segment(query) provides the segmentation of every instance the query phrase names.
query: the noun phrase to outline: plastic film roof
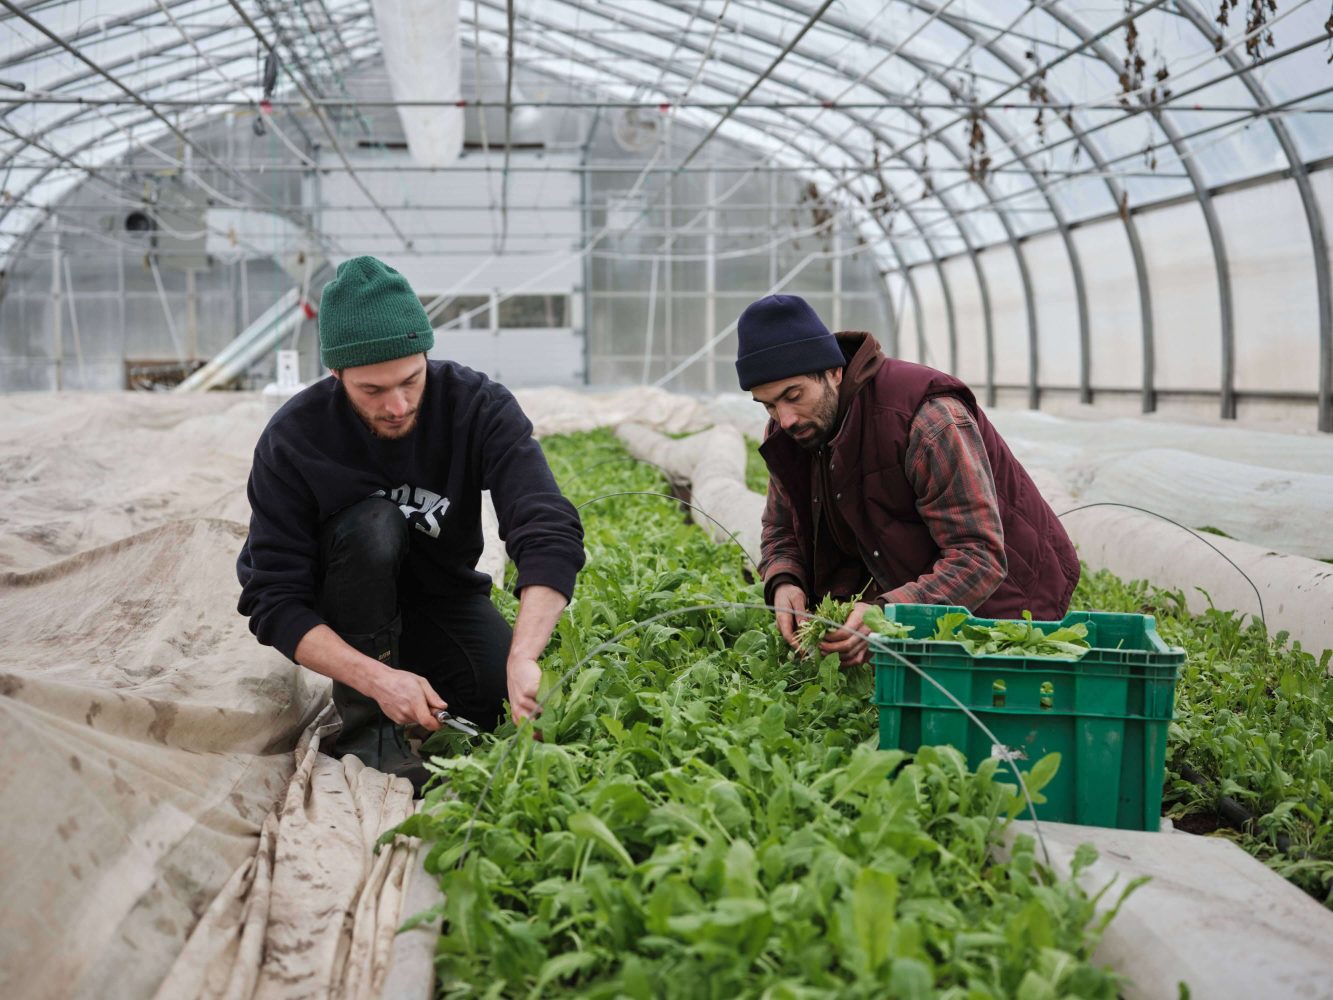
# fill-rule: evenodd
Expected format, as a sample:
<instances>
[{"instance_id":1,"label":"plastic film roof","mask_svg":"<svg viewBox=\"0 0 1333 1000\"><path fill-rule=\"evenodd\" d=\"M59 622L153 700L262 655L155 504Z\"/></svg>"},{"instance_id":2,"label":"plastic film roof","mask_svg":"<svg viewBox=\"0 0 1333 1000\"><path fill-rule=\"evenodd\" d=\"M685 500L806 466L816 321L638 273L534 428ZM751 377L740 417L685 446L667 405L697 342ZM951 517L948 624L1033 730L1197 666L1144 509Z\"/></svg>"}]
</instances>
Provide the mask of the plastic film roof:
<instances>
[{"instance_id":1,"label":"plastic film roof","mask_svg":"<svg viewBox=\"0 0 1333 1000\"><path fill-rule=\"evenodd\" d=\"M1333 142L1328 8L1315 0L1078 0L1038 3L998 0L455 0L461 44L501 62L507 83L465 98L510 122L541 107L629 111L688 124L700 139L686 150L658 148L667 172L705 165L720 146L747 151L755 166L796 171L857 228L887 275L933 267L949 296L944 263L968 255L986 297L977 251L1004 244L1012 248L1028 318L1032 404L1037 395L1037 279L1021 248L1033 235L1056 234L1072 275L1085 397L1091 345L1084 271L1072 230L1095 221L1122 226L1139 292L1145 409L1151 407L1154 330L1151 282L1137 219L1144 210L1196 202L1204 224L1196 235L1216 282L1223 415L1234 415L1237 323L1226 237L1214 198L1257 182L1281 182L1296 190L1308 239L1318 311L1320 427L1333 430L1333 311L1324 216L1309 174L1326 166ZM188 137L192 126L271 98L271 107L319 124L314 141L336 146L369 103L349 92L348 77L380 55L375 9L365 0L0 0L0 257L14 253L76 183L90 177L134 203L131 175L107 167L152 139L174 135L150 153L184 174L207 167L213 203L271 210L332 246L300 208L279 205L255 183L255 164L230 164ZM593 99L513 102L509 85L520 67ZM271 47L281 65L271 92L264 90L265 55ZM385 2L378 16L405 16L411 4ZM951 344L957 341L952 303L945 302ZM311 162L284 134L294 158Z\"/></svg>"},{"instance_id":2,"label":"plastic film roof","mask_svg":"<svg viewBox=\"0 0 1333 1000\"><path fill-rule=\"evenodd\" d=\"M512 21L504 0L461 0L461 39L504 54L511 44L515 62L591 88L611 102L642 104L751 148L762 162L808 168L833 197L865 206L871 219L892 219L896 247L908 264L1038 232L1150 201L1181 196L1322 159L1333 149L1326 12L1319 3L1283 0L1256 29L1241 4L1219 25L1217 4L1069 2L1031 5L1013 0L846 0L831 4L781 0L631 0L595 3L554 0L513 4ZM2 3L3 33L0 79L27 89L0 88L0 153L6 198L2 246L12 242L67 186L151 137L260 96L261 41L275 43L290 76L276 93L300 99L349 100L342 75L377 52L378 37L369 3L326 0L293 2L186 0Z\"/></svg>"}]
</instances>

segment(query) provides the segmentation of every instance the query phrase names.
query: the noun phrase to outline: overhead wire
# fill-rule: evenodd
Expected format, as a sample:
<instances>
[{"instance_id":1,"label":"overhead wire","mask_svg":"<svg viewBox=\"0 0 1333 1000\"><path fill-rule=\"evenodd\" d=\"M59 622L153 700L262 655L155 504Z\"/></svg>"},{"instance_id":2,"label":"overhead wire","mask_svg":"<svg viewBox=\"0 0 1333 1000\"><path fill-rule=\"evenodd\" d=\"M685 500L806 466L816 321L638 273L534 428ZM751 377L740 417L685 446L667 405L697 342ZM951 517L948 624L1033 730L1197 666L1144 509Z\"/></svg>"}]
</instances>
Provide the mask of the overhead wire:
<instances>
[{"instance_id":1,"label":"overhead wire","mask_svg":"<svg viewBox=\"0 0 1333 1000\"><path fill-rule=\"evenodd\" d=\"M348 173L349 177L398 237L404 248L410 250L413 242L384 208L353 167L326 116L317 104L310 103L310 109ZM241 6L239 0L229 0L230 4L265 49L271 50L275 48L264 36L258 27ZM293 82L306 100L310 101L312 95L299 77L292 75ZM9 0L0 0L0 4L9 2Z\"/></svg>"},{"instance_id":2,"label":"overhead wire","mask_svg":"<svg viewBox=\"0 0 1333 1000\"><path fill-rule=\"evenodd\" d=\"M515 10L514 0L505 0L507 20L504 137L503 162L501 176L500 213L501 227L495 253L502 253L507 242L508 230L508 208L509 168L512 149L512 128L513 106Z\"/></svg>"},{"instance_id":3,"label":"overhead wire","mask_svg":"<svg viewBox=\"0 0 1333 1000\"><path fill-rule=\"evenodd\" d=\"M255 188L241 176L219 161L206 149L197 143L115 76L67 42L61 39L11 0L0 0L2 6L35 30L56 42L71 55L107 79L111 84L142 103L149 113L188 146L223 173L229 176L242 189L265 201L269 200L267 195ZM299 215L292 221L305 228Z\"/></svg>"},{"instance_id":4,"label":"overhead wire","mask_svg":"<svg viewBox=\"0 0 1333 1000\"><path fill-rule=\"evenodd\" d=\"M1107 501L1099 501L1079 505L1056 515L1060 519L1070 514L1088 509L1100 507L1118 507L1150 515L1180 528L1211 549L1227 562L1245 581L1253 591L1259 608L1259 620L1267 626L1262 596L1256 584L1227 554L1210 542L1199 532L1171 518L1152 510L1128 503Z\"/></svg>"}]
</instances>

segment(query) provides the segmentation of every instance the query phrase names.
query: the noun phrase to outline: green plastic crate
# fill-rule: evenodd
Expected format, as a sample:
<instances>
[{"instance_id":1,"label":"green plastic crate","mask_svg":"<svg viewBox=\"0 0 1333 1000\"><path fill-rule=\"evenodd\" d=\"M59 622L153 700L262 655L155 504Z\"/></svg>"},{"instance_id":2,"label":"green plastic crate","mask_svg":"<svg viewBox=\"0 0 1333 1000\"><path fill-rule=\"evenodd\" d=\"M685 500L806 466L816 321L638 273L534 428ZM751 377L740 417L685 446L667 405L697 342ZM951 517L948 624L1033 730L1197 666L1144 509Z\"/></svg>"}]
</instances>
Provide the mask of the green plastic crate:
<instances>
[{"instance_id":1,"label":"green plastic crate","mask_svg":"<svg viewBox=\"0 0 1333 1000\"><path fill-rule=\"evenodd\" d=\"M1173 715L1174 689L1185 651L1165 645L1150 615L1073 611L1060 622L1033 622L1045 632L1082 622L1091 648L1080 660L998 655L972 656L960 643L874 637L871 642L880 725L880 748L913 751L924 745L950 744L963 752L974 769L989 757L1010 757L1024 771L1047 753L1060 752L1062 761L1056 776L1042 791L1048 802L1037 807L1038 819L1114 828L1156 831L1159 826L1168 725ZM914 627L913 636L930 637L940 616L968 610L960 607L899 604L885 607L884 618ZM994 744L944 693L889 653L908 658L959 700L993 732L999 742ZM969 623L988 625L994 620L969 617Z\"/></svg>"}]
</instances>

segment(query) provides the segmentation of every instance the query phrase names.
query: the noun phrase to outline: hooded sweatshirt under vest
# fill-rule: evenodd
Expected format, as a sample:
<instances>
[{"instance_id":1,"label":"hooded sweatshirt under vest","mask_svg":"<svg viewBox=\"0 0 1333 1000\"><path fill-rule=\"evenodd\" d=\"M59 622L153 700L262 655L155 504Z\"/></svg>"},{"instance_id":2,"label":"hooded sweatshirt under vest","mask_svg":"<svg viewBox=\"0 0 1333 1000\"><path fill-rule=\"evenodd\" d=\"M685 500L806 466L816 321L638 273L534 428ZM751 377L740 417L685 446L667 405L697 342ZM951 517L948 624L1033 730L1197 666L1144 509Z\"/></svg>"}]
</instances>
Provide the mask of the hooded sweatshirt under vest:
<instances>
[{"instance_id":1,"label":"hooded sweatshirt under vest","mask_svg":"<svg viewBox=\"0 0 1333 1000\"><path fill-rule=\"evenodd\" d=\"M427 599L490 591L491 579L474 568L482 551L482 490L490 490L508 556L517 566L516 592L529 585L545 585L571 598L584 558L582 526L574 506L561 494L525 414L507 388L468 368L448 361L429 361L415 427L401 439L377 438L353 409L341 383L331 375L293 397L271 418L256 447L247 491L252 511L249 535L236 562L242 592L238 607L259 640L292 658L302 637L324 621L316 611L320 527L332 514L369 497L385 497L396 504L414 529L400 579L400 593Z\"/></svg>"},{"instance_id":2,"label":"hooded sweatshirt under vest","mask_svg":"<svg viewBox=\"0 0 1333 1000\"><path fill-rule=\"evenodd\" d=\"M845 596L859 591L859 581L868 575L881 595L930 573L941 553L916 507L917 497L903 470L913 419L927 399L951 395L966 407L978 427L992 476L1003 530L1006 576L984 602L969 610L982 617L1017 618L1027 609L1040 619L1062 618L1080 574L1077 554L1063 526L976 402L971 390L960 380L932 368L885 357L872 336L863 333L837 333L846 360L835 433L819 457L803 450L771 421L761 451L773 480L765 523L766 546L760 561L768 594L788 574L815 600L827 592ZM817 546L821 526L826 530L826 544Z\"/></svg>"}]
</instances>

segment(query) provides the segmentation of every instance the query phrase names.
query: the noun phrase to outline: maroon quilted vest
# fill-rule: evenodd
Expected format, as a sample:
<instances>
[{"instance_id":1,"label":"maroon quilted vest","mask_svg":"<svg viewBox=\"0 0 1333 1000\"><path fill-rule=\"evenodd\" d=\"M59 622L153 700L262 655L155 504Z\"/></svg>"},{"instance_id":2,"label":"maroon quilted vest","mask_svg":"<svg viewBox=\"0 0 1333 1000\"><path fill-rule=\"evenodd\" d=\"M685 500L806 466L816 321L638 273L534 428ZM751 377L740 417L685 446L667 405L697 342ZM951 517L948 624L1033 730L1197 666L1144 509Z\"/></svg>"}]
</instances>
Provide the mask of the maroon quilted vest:
<instances>
[{"instance_id":1,"label":"maroon quilted vest","mask_svg":"<svg viewBox=\"0 0 1333 1000\"><path fill-rule=\"evenodd\" d=\"M886 357L849 402L842 426L829 445L828 496L815 497L814 457L781 432L770 433L760 450L771 472L788 495L815 596L852 593L846 560L838 552L824 523L816 546L817 504L833 504L854 537L863 567L874 579L876 592L886 592L929 573L940 553L916 509L916 495L905 474L904 461L912 419L924 401L939 395L954 395L970 409L979 427L993 473L1002 520L1008 574L996 591L973 614L989 618L1016 618L1029 609L1036 620L1057 620L1065 614L1080 571L1074 546L1056 516L977 403L967 384L945 373L919 365ZM868 352L862 349L848 366L850 376Z\"/></svg>"}]
</instances>

